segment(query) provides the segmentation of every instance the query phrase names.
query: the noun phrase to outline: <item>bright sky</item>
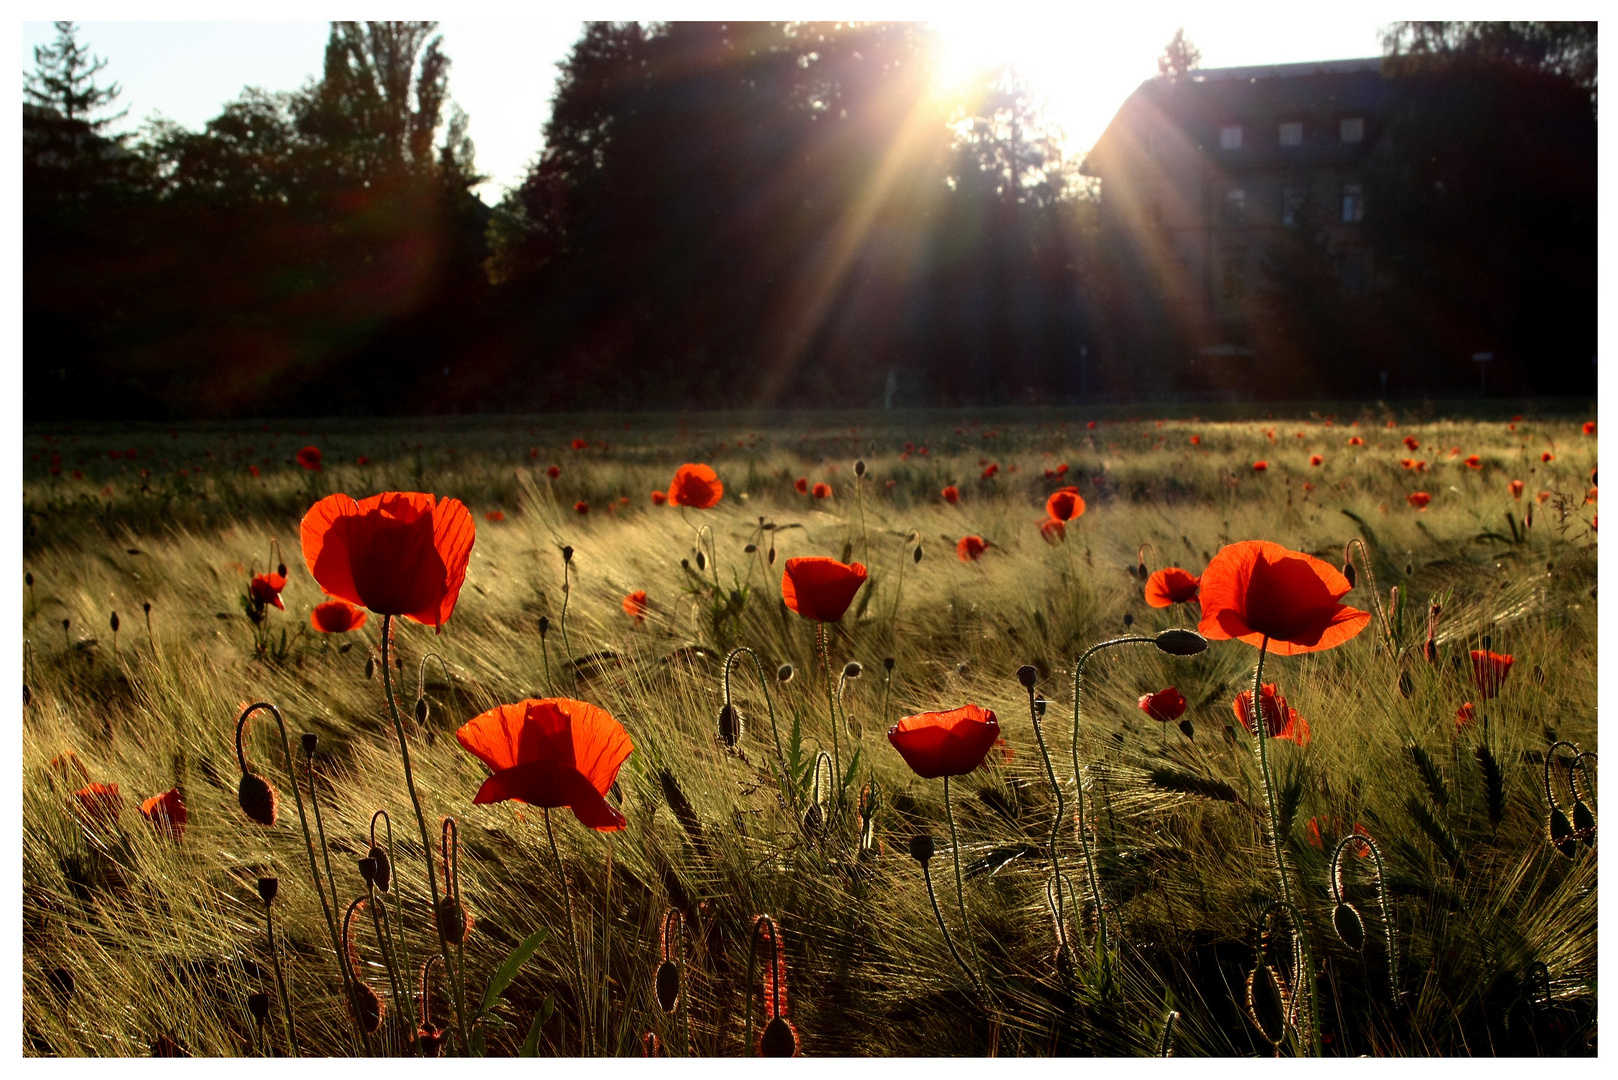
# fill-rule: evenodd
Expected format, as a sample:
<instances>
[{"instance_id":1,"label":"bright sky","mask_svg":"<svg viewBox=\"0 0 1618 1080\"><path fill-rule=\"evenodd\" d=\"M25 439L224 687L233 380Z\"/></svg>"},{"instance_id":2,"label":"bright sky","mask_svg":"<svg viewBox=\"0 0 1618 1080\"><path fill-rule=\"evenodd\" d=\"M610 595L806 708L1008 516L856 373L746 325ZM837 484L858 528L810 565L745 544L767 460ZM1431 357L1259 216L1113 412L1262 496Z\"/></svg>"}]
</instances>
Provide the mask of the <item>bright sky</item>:
<instances>
[{"instance_id":1,"label":"bright sky","mask_svg":"<svg viewBox=\"0 0 1618 1080\"><path fill-rule=\"evenodd\" d=\"M1156 59L1178 26L1202 50L1204 68L1373 56L1380 52L1378 31L1409 11L1380 1L1334 5L1287 3L1207 4L1140 2L1101 9L1070 2L1047 10L1033 3L1002 9L1018 18L984 18L985 6L902 1L852 5L863 18L932 18L946 37L946 63L952 68L1009 56L1042 94L1074 153L1089 148L1128 94L1156 72ZM126 5L91 3L81 8L80 39L109 64L100 78L120 83L127 131L158 113L195 130L249 84L268 90L294 90L320 71L328 24L311 18L331 8L292 0L277 9L307 22L95 21L94 15L180 19L217 13L218 7L189 3L145 4L135 13ZM469 113L479 169L492 179L479 192L491 203L520 180L539 150L558 63L577 39L582 19L621 13L574 0L552 0L541 19L501 20L502 8L481 0L463 0L456 12L484 17L440 22L445 52L451 58L450 95ZM666 0L654 6L659 17L718 18L737 14L686 0ZM33 70L33 47L55 38L50 22L21 23L22 71ZM749 17L804 17L803 11L749 13ZM51 12L26 12L30 18L45 18Z\"/></svg>"}]
</instances>

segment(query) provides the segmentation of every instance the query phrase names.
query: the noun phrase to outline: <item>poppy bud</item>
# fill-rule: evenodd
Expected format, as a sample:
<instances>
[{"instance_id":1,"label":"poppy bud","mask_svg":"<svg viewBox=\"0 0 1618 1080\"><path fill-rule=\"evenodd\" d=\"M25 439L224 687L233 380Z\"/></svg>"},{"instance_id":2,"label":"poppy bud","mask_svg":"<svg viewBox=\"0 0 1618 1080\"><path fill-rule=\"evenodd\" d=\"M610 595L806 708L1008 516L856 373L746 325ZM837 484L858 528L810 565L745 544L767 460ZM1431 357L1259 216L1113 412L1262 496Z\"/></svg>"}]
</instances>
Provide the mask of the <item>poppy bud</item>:
<instances>
[{"instance_id":1,"label":"poppy bud","mask_svg":"<svg viewBox=\"0 0 1618 1080\"><path fill-rule=\"evenodd\" d=\"M119 618L115 610L110 615L110 627L113 633L117 634L120 624Z\"/></svg>"},{"instance_id":2,"label":"poppy bud","mask_svg":"<svg viewBox=\"0 0 1618 1080\"><path fill-rule=\"evenodd\" d=\"M739 711L731 704L727 703L721 709L718 721L718 735L727 748L734 749L741 739L744 729L743 719Z\"/></svg>"},{"instance_id":3,"label":"poppy bud","mask_svg":"<svg viewBox=\"0 0 1618 1080\"><path fill-rule=\"evenodd\" d=\"M29 572L25 572L25 586L32 587L34 583L33 575Z\"/></svg>"},{"instance_id":4,"label":"poppy bud","mask_svg":"<svg viewBox=\"0 0 1618 1080\"><path fill-rule=\"evenodd\" d=\"M913 563L918 564L922 561L922 548L919 543L913 550Z\"/></svg>"},{"instance_id":5,"label":"poppy bud","mask_svg":"<svg viewBox=\"0 0 1618 1080\"><path fill-rule=\"evenodd\" d=\"M1188 719L1180 721L1178 726L1182 733L1189 739L1194 738L1194 728L1192 722Z\"/></svg>"},{"instance_id":6,"label":"poppy bud","mask_svg":"<svg viewBox=\"0 0 1618 1080\"><path fill-rule=\"evenodd\" d=\"M796 1033L791 1024L782 1016L777 1016L765 1027L761 1040L761 1055L767 1057L791 1057L796 1055L798 1046Z\"/></svg>"},{"instance_id":7,"label":"poppy bud","mask_svg":"<svg viewBox=\"0 0 1618 1080\"><path fill-rule=\"evenodd\" d=\"M696 554L696 559L698 570L705 570L706 564L706 558L704 552L699 549Z\"/></svg>"},{"instance_id":8,"label":"poppy bud","mask_svg":"<svg viewBox=\"0 0 1618 1080\"><path fill-rule=\"evenodd\" d=\"M374 676L374 667L375 665L374 658L368 656L365 666L365 676L367 680L371 680Z\"/></svg>"},{"instance_id":9,"label":"poppy bud","mask_svg":"<svg viewBox=\"0 0 1618 1080\"><path fill-rule=\"evenodd\" d=\"M391 875L391 867L386 851L378 846L372 846L367 853L367 858L375 865L375 880L376 888L381 892L387 892L389 888Z\"/></svg>"},{"instance_id":10,"label":"poppy bud","mask_svg":"<svg viewBox=\"0 0 1618 1080\"><path fill-rule=\"evenodd\" d=\"M70 619L64 618L62 622L64 633L68 632L70 627Z\"/></svg>"},{"instance_id":11,"label":"poppy bud","mask_svg":"<svg viewBox=\"0 0 1618 1080\"><path fill-rule=\"evenodd\" d=\"M257 881L257 890L262 900L267 906L272 904L278 893L279 882L277 877L260 877Z\"/></svg>"},{"instance_id":12,"label":"poppy bud","mask_svg":"<svg viewBox=\"0 0 1618 1080\"><path fill-rule=\"evenodd\" d=\"M1132 613L1126 613L1123 618L1123 623L1126 628L1132 626L1134 619Z\"/></svg>"},{"instance_id":13,"label":"poppy bud","mask_svg":"<svg viewBox=\"0 0 1618 1080\"><path fill-rule=\"evenodd\" d=\"M312 756L318 744L318 737L316 733L309 732L302 734L300 740L302 748L306 755Z\"/></svg>"},{"instance_id":14,"label":"poppy bud","mask_svg":"<svg viewBox=\"0 0 1618 1080\"><path fill-rule=\"evenodd\" d=\"M151 606L150 602L143 602L143 613L149 616L151 610Z\"/></svg>"},{"instance_id":15,"label":"poppy bud","mask_svg":"<svg viewBox=\"0 0 1618 1080\"><path fill-rule=\"evenodd\" d=\"M58 995L65 999L71 997L75 991L76 985L75 979L71 971L64 967L59 967L47 973L46 980L51 989Z\"/></svg>"},{"instance_id":16,"label":"poppy bud","mask_svg":"<svg viewBox=\"0 0 1618 1080\"><path fill-rule=\"evenodd\" d=\"M424 696L417 699L415 706L415 719L418 724L424 724L428 718L429 714L428 704Z\"/></svg>"},{"instance_id":17,"label":"poppy bud","mask_svg":"<svg viewBox=\"0 0 1618 1080\"><path fill-rule=\"evenodd\" d=\"M356 1019L363 1030L368 1034L374 1033L380 1028L384 1009L384 1005L375 990L362 981L355 980L353 992L353 1000Z\"/></svg>"},{"instance_id":18,"label":"poppy bud","mask_svg":"<svg viewBox=\"0 0 1618 1080\"><path fill-rule=\"evenodd\" d=\"M794 674L794 670L792 664L782 664L779 668L777 674L778 682L783 684L791 680Z\"/></svg>"},{"instance_id":19,"label":"poppy bud","mask_svg":"<svg viewBox=\"0 0 1618 1080\"><path fill-rule=\"evenodd\" d=\"M31 692L29 687L25 682L23 685L23 702L25 707L31 703Z\"/></svg>"},{"instance_id":20,"label":"poppy bud","mask_svg":"<svg viewBox=\"0 0 1618 1080\"><path fill-rule=\"evenodd\" d=\"M840 561L846 564L851 562L853 553L853 546L851 540L845 542Z\"/></svg>"},{"instance_id":21,"label":"poppy bud","mask_svg":"<svg viewBox=\"0 0 1618 1080\"><path fill-rule=\"evenodd\" d=\"M277 817L278 797L275 788L263 777L255 773L247 772L242 775L238 790L238 802L244 813L252 820L267 827L275 825Z\"/></svg>"},{"instance_id":22,"label":"poppy bud","mask_svg":"<svg viewBox=\"0 0 1618 1080\"><path fill-rule=\"evenodd\" d=\"M648 1031L643 1040L642 1057L663 1057L661 1041L655 1031Z\"/></svg>"},{"instance_id":23,"label":"poppy bud","mask_svg":"<svg viewBox=\"0 0 1618 1080\"><path fill-rule=\"evenodd\" d=\"M1172 655L1187 656L1199 654L1208 647L1207 639L1195 631L1185 628L1171 628L1160 632L1154 637L1154 643L1159 650Z\"/></svg>"},{"instance_id":24,"label":"poppy bud","mask_svg":"<svg viewBox=\"0 0 1618 1080\"><path fill-rule=\"evenodd\" d=\"M572 558L575 550L570 546L565 546L561 549L565 564L570 564Z\"/></svg>"},{"instance_id":25,"label":"poppy bud","mask_svg":"<svg viewBox=\"0 0 1618 1080\"><path fill-rule=\"evenodd\" d=\"M1019 667L1016 673L1019 682L1027 689L1033 689L1037 680L1037 670L1031 665L1024 665Z\"/></svg>"},{"instance_id":26,"label":"poppy bud","mask_svg":"<svg viewBox=\"0 0 1618 1080\"><path fill-rule=\"evenodd\" d=\"M776 559L776 550L772 542L772 546L769 549L767 555L767 561L772 566Z\"/></svg>"},{"instance_id":27,"label":"poppy bud","mask_svg":"<svg viewBox=\"0 0 1618 1080\"><path fill-rule=\"evenodd\" d=\"M854 465L854 470L856 477L862 478L866 473L867 469L866 462L862 459L857 459Z\"/></svg>"},{"instance_id":28,"label":"poppy bud","mask_svg":"<svg viewBox=\"0 0 1618 1080\"><path fill-rule=\"evenodd\" d=\"M261 991L249 994L247 1000L247 1009L257 1023L262 1024L267 1021L270 1010L270 994Z\"/></svg>"},{"instance_id":29,"label":"poppy bud","mask_svg":"<svg viewBox=\"0 0 1618 1080\"><path fill-rule=\"evenodd\" d=\"M663 960L656 970L654 982L656 996L660 1008L666 1013L673 1013L677 1005L680 987L678 967L671 961Z\"/></svg>"},{"instance_id":30,"label":"poppy bud","mask_svg":"<svg viewBox=\"0 0 1618 1080\"><path fill-rule=\"evenodd\" d=\"M418 1030L418 1044L424 1057L433 1058L440 1055L443 1044L447 1037L447 1029L439 1029L429 1024Z\"/></svg>"},{"instance_id":31,"label":"poppy bud","mask_svg":"<svg viewBox=\"0 0 1618 1080\"><path fill-rule=\"evenodd\" d=\"M845 667L843 674L844 678L857 678L862 675L863 669L859 663L850 661Z\"/></svg>"},{"instance_id":32,"label":"poppy bud","mask_svg":"<svg viewBox=\"0 0 1618 1080\"><path fill-rule=\"evenodd\" d=\"M445 896L439 900L436 911L436 921L439 932L444 941L451 943L464 943L469 936L473 921L462 905L452 896Z\"/></svg>"},{"instance_id":33,"label":"poppy bud","mask_svg":"<svg viewBox=\"0 0 1618 1080\"><path fill-rule=\"evenodd\" d=\"M824 826L826 813L818 803L813 803L807 809L803 818L802 825L805 833L811 836L815 836L819 834Z\"/></svg>"},{"instance_id":34,"label":"poppy bud","mask_svg":"<svg viewBox=\"0 0 1618 1080\"><path fill-rule=\"evenodd\" d=\"M749 542L744 548L744 553L749 554L754 554L757 550L757 546Z\"/></svg>"},{"instance_id":35,"label":"poppy bud","mask_svg":"<svg viewBox=\"0 0 1618 1080\"><path fill-rule=\"evenodd\" d=\"M894 657L889 656L889 657L884 658L883 663L885 670L890 673L894 670L895 664L896 662Z\"/></svg>"},{"instance_id":36,"label":"poppy bud","mask_svg":"<svg viewBox=\"0 0 1618 1080\"><path fill-rule=\"evenodd\" d=\"M930 835L920 834L911 838L909 845L909 850L911 857L924 864L932 858L935 852L935 841Z\"/></svg>"},{"instance_id":37,"label":"poppy bud","mask_svg":"<svg viewBox=\"0 0 1618 1080\"><path fill-rule=\"evenodd\" d=\"M285 579L287 572L287 566L283 563L278 563L276 574Z\"/></svg>"},{"instance_id":38,"label":"poppy bud","mask_svg":"<svg viewBox=\"0 0 1618 1080\"><path fill-rule=\"evenodd\" d=\"M1033 705L1036 716L1043 718L1050 702L1041 696L1035 698Z\"/></svg>"},{"instance_id":39,"label":"poppy bud","mask_svg":"<svg viewBox=\"0 0 1618 1080\"><path fill-rule=\"evenodd\" d=\"M1559 808L1553 808L1549 821L1549 835L1550 843L1557 848L1560 853L1569 858L1573 857L1576 851L1576 845L1572 837L1573 828L1566 814Z\"/></svg>"},{"instance_id":40,"label":"poppy bud","mask_svg":"<svg viewBox=\"0 0 1618 1080\"><path fill-rule=\"evenodd\" d=\"M550 622L547 616L541 615L538 620L538 630L540 635L543 640L547 634L550 626Z\"/></svg>"},{"instance_id":41,"label":"poppy bud","mask_svg":"<svg viewBox=\"0 0 1618 1080\"><path fill-rule=\"evenodd\" d=\"M1412 677L1408 671L1401 671L1397 681L1397 686L1401 696L1408 699L1412 695L1414 687Z\"/></svg>"},{"instance_id":42,"label":"poppy bud","mask_svg":"<svg viewBox=\"0 0 1618 1080\"><path fill-rule=\"evenodd\" d=\"M1333 926L1342 942L1355 952L1361 952L1365 943L1365 931L1362 919L1354 905L1344 902L1338 902L1333 914Z\"/></svg>"},{"instance_id":43,"label":"poppy bud","mask_svg":"<svg viewBox=\"0 0 1618 1080\"><path fill-rule=\"evenodd\" d=\"M1351 589L1355 587L1357 579L1357 571L1352 561L1345 561L1342 570L1343 575L1349 583Z\"/></svg>"},{"instance_id":44,"label":"poppy bud","mask_svg":"<svg viewBox=\"0 0 1618 1080\"><path fill-rule=\"evenodd\" d=\"M375 886L377 867L375 860L368 857L358 860L358 868L362 878L368 886Z\"/></svg>"}]
</instances>

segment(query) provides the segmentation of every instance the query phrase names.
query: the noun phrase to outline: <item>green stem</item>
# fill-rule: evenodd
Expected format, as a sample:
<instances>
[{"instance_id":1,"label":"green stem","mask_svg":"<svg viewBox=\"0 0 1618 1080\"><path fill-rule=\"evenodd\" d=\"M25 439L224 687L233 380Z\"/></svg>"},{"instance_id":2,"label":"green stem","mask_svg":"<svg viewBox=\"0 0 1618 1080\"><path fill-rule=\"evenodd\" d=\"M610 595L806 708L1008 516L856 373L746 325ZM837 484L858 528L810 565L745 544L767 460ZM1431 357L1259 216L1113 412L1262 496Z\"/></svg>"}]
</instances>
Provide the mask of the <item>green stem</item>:
<instances>
[{"instance_id":1,"label":"green stem","mask_svg":"<svg viewBox=\"0 0 1618 1080\"><path fill-rule=\"evenodd\" d=\"M447 974L452 970L447 942L437 925L438 894L432 846L423 811L414 783L405 732L392 688L389 649L393 615L384 615L381 636L381 649L385 696L399 743L407 788L418 823L429 882L429 896L440 953ZM460 985L451 980L460 1050L463 1056L471 1052Z\"/></svg>"},{"instance_id":2,"label":"green stem","mask_svg":"<svg viewBox=\"0 0 1618 1080\"><path fill-rule=\"evenodd\" d=\"M393 950L391 929L385 923L386 911L385 906L379 904L373 883L367 883L368 906L372 913L374 930L383 955L384 964L394 1002L396 1015L404 1026L400 1029L408 1035L408 1026L405 1022L405 1018L413 1016L414 1010L410 1008L401 989L401 979ZM413 1040L406 1040L415 1045L416 1053L420 1055L419 1045Z\"/></svg>"},{"instance_id":3,"label":"green stem","mask_svg":"<svg viewBox=\"0 0 1618 1080\"><path fill-rule=\"evenodd\" d=\"M960 861L960 849L950 793L950 776L944 775L944 797L951 838L951 852L957 891L958 904L962 921L963 935L967 935L970 943L969 923L964 902L964 887Z\"/></svg>"},{"instance_id":4,"label":"green stem","mask_svg":"<svg viewBox=\"0 0 1618 1080\"><path fill-rule=\"evenodd\" d=\"M930 875L929 863L925 860L921 862L926 890L937 922L952 957L967 975L975 990L981 992L981 985L977 977L961 956L942 916Z\"/></svg>"},{"instance_id":5,"label":"green stem","mask_svg":"<svg viewBox=\"0 0 1618 1080\"><path fill-rule=\"evenodd\" d=\"M833 785L837 798L827 822L828 830L833 817L839 817L842 804L840 786L842 775L840 765L840 744L835 693L833 687L829 655L829 644L825 629L826 623L816 621L816 634L825 676L825 681L834 748L833 753Z\"/></svg>"},{"instance_id":6,"label":"green stem","mask_svg":"<svg viewBox=\"0 0 1618 1080\"><path fill-rule=\"evenodd\" d=\"M312 753L306 753L306 771L311 797L310 801L316 823L316 828L323 862L325 866L326 880L331 893L331 899L334 911L340 904L335 884L335 879L330 860L328 844L324 835L322 815L319 807L313 763Z\"/></svg>"},{"instance_id":7,"label":"green stem","mask_svg":"<svg viewBox=\"0 0 1618 1080\"><path fill-rule=\"evenodd\" d=\"M281 1000L289 1053L293 1057L301 1057L295 1038L295 1030L289 994L283 975L275 943L270 905L265 904L267 930L272 963Z\"/></svg>"},{"instance_id":8,"label":"green stem","mask_svg":"<svg viewBox=\"0 0 1618 1080\"><path fill-rule=\"evenodd\" d=\"M745 646L739 646L731 651L726 659L723 678L724 703L733 707L730 687L731 671L737 657L744 653L751 659L758 675L767 706L777 758L781 771L783 791L787 794L791 806L796 810L797 804L796 793L791 783L783 748L779 734L776 715L768 686L768 680L761 663L753 650Z\"/></svg>"},{"instance_id":9,"label":"green stem","mask_svg":"<svg viewBox=\"0 0 1618 1080\"><path fill-rule=\"evenodd\" d=\"M1062 881L1057 845L1061 826L1065 819L1065 806L1061 786L1056 777L1042 730L1039 713L1035 703L1035 690L1029 685L1028 692L1030 713L1033 729L1056 801L1056 808L1051 829L1049 848L1054 886L1055 903L1053 912L1057 926L1058 947L1065 946L1067 937Z\"/></svg>"},{"instance_id":10,"label":"green stem","mask_svg":"<svg viewBox=\"0 0 1618 1080\"><path fill-rule=\"evenodd\" d=\"M559 886L564 898L569 937L573 962L576 998L580 1012L581 1056L589 1056L588 1034L591 1028L585 1018L586 998L582 972L582 959L577 935L570 890L552 826L549 807L542 808L546 832L559 880Z\"/></svg>"}]
</instances>

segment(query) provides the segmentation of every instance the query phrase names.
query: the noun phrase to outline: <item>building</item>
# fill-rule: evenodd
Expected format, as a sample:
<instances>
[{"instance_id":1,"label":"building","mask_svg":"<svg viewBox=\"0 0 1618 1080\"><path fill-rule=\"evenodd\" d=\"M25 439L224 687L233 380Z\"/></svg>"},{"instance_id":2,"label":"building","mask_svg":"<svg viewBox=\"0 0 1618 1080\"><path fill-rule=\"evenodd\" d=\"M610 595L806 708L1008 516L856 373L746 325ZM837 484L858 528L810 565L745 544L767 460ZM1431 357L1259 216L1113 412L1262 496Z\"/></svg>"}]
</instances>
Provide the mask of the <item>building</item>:
<instances>
[{"instance_id":1,"label":"building","mask_svg":"<svg viewBox=\"0 0 1618 1080\"><path fill-rule=\"evenodd\" d=\"M1377 280L1376 254L1363 237L1363 224L1376 207L1368 205L1362 167L1377 145L1399 94L1398 83L1383 76L1381 58L1190 71L1180 78L1150 78L1126 100L1083 164L1082 172L1100 180L1100 228L1111 265L1107 303L1114 332L1106 350L1137 389L1241 394L1290 347L1272 308L1300 250L1309 253L1313 272L1334 277L1342 294L1364 294Z\"/></svg>"}]
</instances>

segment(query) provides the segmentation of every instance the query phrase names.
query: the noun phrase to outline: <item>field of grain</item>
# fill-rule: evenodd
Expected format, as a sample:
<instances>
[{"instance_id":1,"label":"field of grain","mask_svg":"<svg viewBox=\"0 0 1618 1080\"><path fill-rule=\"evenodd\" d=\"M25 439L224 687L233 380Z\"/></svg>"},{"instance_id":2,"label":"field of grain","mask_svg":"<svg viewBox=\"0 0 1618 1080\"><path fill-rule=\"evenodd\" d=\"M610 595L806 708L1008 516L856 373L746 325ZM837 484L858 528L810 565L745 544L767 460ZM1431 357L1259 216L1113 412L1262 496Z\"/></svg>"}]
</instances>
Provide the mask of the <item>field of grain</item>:
<instances>
[{"instance_id":1,"label":"field of grain","mask_svg":"<svg viewBox=\"0 0 1618 1080\"><path fill-rule=\"evenodd\" d=\"M30 427L24 431L23 1022L27 1055L359 1055L436 1053L737 1056L788 1049L807 1055L1583 1055L1596 1051L1596 439L1586 414L1562 406L1482 419L1343 407L1252 420L1025 412L781 416L466 418L148 427ZM1341 568L1355 538L1352 604L1373 618L1338 648L1265 660L1263 675L1307 723L1309 738L1254 741L1232 707L1260 652L1232 639L1180 656L1143 644L1106 649L1087 665L1076 722L1074 662L1096 642L1199 625L1198 603L1147 606L1144 576L1174 566L1198 575L1226 544L1267 539ZM441 630L399 621L385 670L378 614L350 633L318 633L309 618L323 596L300 551L299 519L322 496L427 491L469 507L477 534L457 606ZM453 735L478 713L526 698L572 697L606 709L634 742L607 800L628 820L619 832L589 830L569 810L471 801L489 772ZM970 704L994 710L1002 733L980 768L951 782L917 777L885 736L901 717ZM781 602L784 562L804 555L862 562L870 577L816 656L816 625ZM277 823L258 825L238 805L237 716L258 701L280 710L289 744L263 710L246 726L245 762L279 791ZM725 494L707 511L653 503L683 462L712 465ZM444 891L451 868L470 929L442 949L429 890ZM1086 505L1059 536L1041 527L1048 495L1072 485ZM1493 698L1476 681L1471 649L1514 658ZM253 602L249 581L285 563L284 608ZM1188 705L1175 721L1158 722L1137 701L1172 685ZM374 831L392 866L386 893L361 876ZM182 833L142 802L173 790L186 809ZM400 760L403 729L422 813L418 823ZM446 817L460 840L453 869L440 857ZM351 912L352 964L333 946ZM318 472L294 455L318 447Z\"/></svg>"}]
</instances>

